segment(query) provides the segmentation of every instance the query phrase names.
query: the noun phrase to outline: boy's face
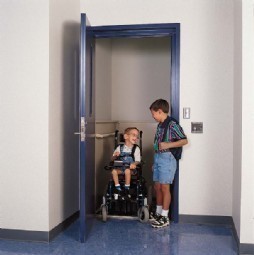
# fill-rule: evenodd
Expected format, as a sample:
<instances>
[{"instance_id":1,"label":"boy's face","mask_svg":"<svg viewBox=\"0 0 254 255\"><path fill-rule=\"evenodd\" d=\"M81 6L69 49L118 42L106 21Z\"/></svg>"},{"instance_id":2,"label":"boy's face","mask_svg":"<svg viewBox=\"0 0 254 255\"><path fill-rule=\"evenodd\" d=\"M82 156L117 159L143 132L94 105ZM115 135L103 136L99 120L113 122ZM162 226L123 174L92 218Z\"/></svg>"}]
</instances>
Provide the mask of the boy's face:
<instances>
[{"instance_id":1,"label":"boy's face","mask_svg":"<svg viewBox=\"0 0 254 255\"><path fill-rule=\"evenodd\" d=\"M152 117L158 122L162 122L163 120L163 112L160 108L158 111L151 110Z\"/></svg>"},{"instance_id":2,"label":"boy's face","mask_svg":"<svg viewBox=\"0 0 254 255\"><path fill-rule=\"evenodd\" d=\"M127 134L124 134L124 138L126 142L128 142L132 144L135 144L136 143L138 139L139 133L136 129L134 129L130 130Z\"/></svg>"}]
</instances>

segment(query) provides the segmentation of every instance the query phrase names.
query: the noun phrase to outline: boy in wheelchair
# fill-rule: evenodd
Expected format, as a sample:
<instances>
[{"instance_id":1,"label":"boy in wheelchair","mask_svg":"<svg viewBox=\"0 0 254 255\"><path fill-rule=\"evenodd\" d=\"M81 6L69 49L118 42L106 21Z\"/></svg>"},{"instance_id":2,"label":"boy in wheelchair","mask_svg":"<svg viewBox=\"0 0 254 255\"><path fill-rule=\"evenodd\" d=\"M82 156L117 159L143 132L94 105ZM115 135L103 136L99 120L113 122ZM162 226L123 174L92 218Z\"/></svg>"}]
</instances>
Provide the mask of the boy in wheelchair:
<instances>
[{"instance_id":1,"label":"boy in wheelchair","mask_svg":"<svg viewBox=\"0 0 254 255\"><path fill-rule=\"evenodd\" d=\"M135 127L130 127L125 129L123 137L124 137L124 144L118 145L113 154L112 160L114 163L114 168L112 171L112 175L114 182L115 186L114 193L116 199L119 194L121 198L122 197L130 198L131 197L129 192L130 188L131 175L137 171L137 167L140 163L141 159L140 148L136 144L138 140L139 130ZM124 192L120 187L118 174L125 174L125 179Z\"/></svg>"},{"instance_id":2,"label":"boy in wheelchair","mask_svg":"<svg viewBox=\"0 0 254 255\"><path fill-rule=\"evenodd\" d=\"M122 134L118 135L118 130L115 131L115 150L113 154L112 160L109 165L104 167L105 170L110 170L112 174L113 180L110 180L106 188L106 192L102 199L101 209L103 222L107 222L107 215L124 215L133 216L137 215L141 222L147 222L149 218L148 201L148 192L145 184L146 182L142 175L142 169L143 163L141 159L142 153L142 131L140 131L135 127L130 127L124 130L123 138ZM139 146L136 144L139 139ZM123 139L125 143L121 143Z\"/></svg>"}]
</instances>

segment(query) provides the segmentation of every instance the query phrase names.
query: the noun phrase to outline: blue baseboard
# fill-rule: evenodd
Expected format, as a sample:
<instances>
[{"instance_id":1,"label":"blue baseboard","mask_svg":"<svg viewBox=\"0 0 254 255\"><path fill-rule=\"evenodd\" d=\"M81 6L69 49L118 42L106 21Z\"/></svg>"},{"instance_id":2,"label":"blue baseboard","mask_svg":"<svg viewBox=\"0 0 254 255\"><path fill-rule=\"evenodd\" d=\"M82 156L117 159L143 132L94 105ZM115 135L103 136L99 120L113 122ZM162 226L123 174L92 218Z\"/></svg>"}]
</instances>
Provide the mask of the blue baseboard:
<instances>
[{"instance_id":1,"label":"blue baseboard","mask_svg":"<svg viewBox=\"0 0 254 255\"><path fill-rule=\"evenodd\" d=\"M79 217L79 212L76 212L61 223L53 229L50 231L28 231L24 230L6 229L0 229L0 239L18 240L27 241L48 242L49 242L60 233L64 230L71 224Z\"/></svg>"},{"instance_id":2,"label":"blue baseboard","mask_svg":"<svg viewBox=\"0 0 254 255\"><path fill-rule=\"evenodd\" d=\"M49 232L43 231L28 231L24 230L6 229L0 229L0 239L16 240L23 241L33 241L44 242L48 242L49 240Z\"/></svg>"},{"instance_id":3,"label":"blue baseboard","mask_svg":"<svg viewBox=\"0 0 254 255\"><path fill-rule=\"evenodd\" d=\"M239 252L240 250L239 254L245 254L247 255L254 254L254 244L240 243Z\"/></svg>"},{"instance_id":4,"label":"blue baseboard","mask_svg":"<svg viewBox=\"0 0 254 255\"><path fill-rule=\"evenodd\" d=\"M204 224L223 225L229 226L233 226L233 220L231 216L218 216L200 215L185 215L181 214L183 215L179 215L179 222L186 223Z\"/></svg>"},{"instance_id":5,"label":"blue baseboard","mask_svg":"<svg viewBox=\"0 0 254 255\"><path fill-rule=\"evenodd\" d=\"M221 225L228 226L232 228L233 235L236 241L238 248L239 255L240 254L246 254L251 255L249 254L254 254L254 244L252 244L240 243L238 235L234 224L233 219L231 216L218 216L198 215L179 215L179 223L185 223L202 224L206 224Z\"/></svg>"},{"instance_id":6,"label":"blue baseboard","mask_svg":"<svg viewBox=\"0 0 254 255\"><path fill-rule=\"evenodd\" d=\"M254 244L240 243L239 238L234 224L233 222L232 231L233 229L233 234L238 246L239 254L245 254L247 255L254 254Z\"/></svg>"}]
</instances>

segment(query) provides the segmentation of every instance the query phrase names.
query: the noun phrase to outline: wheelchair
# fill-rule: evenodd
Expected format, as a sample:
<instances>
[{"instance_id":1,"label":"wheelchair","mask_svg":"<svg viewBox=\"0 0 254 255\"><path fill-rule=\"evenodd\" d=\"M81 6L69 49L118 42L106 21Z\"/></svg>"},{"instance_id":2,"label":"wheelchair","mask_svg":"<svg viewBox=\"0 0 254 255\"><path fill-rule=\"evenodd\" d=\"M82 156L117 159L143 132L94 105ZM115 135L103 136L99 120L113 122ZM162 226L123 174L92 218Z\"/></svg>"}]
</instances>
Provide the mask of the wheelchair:
<instances>
[{"instance_id":1,"label":"wheelchair","mask_svg":"<svg viewBox=\"0 0 254 255\"><path fill-rule=\"evenodd\" d=\"M100 208L102 215L102 220L106 223L108 216L137 216L141 223L146 223L149 219L149 215L148 194L146 185L146 181L142 175L142 170L144 163L141 159L140 165L139 163L131 176L130 188L127 197L124 192L125 178L124 174L118 175L119 179L119 183L123 192L116 195L114 182L112 176L107 185L104 194L102 198L102 203ZM126 164L122 161L117 159L113 161L103 168L107 171L112 171L112 170L120 167L129 168L129 164ZM115 148L120 144L124 144L123 134L120 134L117 129L115 132ZM139 145L141 156L142 158L142 130L139 133Z\"/></svg>"}]
</instances>

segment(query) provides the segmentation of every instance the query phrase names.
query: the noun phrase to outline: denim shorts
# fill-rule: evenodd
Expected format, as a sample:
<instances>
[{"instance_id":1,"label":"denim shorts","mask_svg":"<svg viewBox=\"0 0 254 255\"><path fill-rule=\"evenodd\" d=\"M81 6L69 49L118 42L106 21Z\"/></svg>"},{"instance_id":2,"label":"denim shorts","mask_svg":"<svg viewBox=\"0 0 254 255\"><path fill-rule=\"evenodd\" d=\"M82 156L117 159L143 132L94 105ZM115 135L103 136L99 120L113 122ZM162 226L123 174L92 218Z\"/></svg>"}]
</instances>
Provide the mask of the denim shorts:
<instances>
[{"instance_id":1,"label":"denim shorts","mask_svg":"<svg viewBox=\"0 0 254 255\"><path fill-rule=\"evenodd\" d=\"M155 153L154 157L153 176L153 180L154 182L158 182L161 184L172 184L174 179L175 174L177 165L176 159L174 157L171 152L164 152L162 153Z\"/></svg>"},{"instance_id":2,"label":"denim shorts","mask_svg":"<svg viewBox=\"0 0 254 255\"><path fill-rule=\"evenodd\" d=\"M120 174L124 174L126 169L129 169L131 167L117 167L116 169L121 171L122 173Z\"/></svg>"}]
</instances>

